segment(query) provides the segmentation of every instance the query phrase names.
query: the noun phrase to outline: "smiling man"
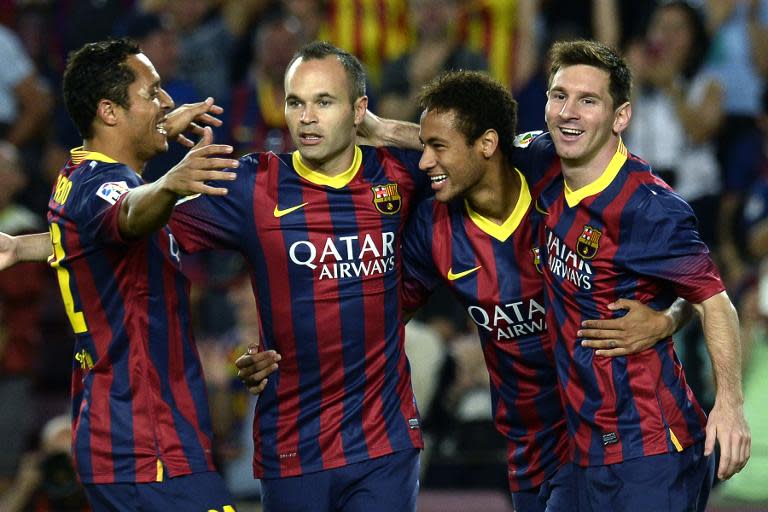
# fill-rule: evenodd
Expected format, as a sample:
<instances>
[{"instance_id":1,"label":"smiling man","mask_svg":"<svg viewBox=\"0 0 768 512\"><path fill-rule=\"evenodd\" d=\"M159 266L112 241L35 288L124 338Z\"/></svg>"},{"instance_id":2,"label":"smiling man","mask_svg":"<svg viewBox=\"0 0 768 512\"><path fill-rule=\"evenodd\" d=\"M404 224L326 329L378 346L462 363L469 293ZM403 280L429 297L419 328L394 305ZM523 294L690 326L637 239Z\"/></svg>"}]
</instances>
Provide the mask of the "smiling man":
<instances>
[{"instance_id":1,"label":"smiling man","mask_svg":"<svg viewBox=\"0 0 768 512\"><path fill-rule=\"evenodd\" d=\"M557 42L550 51L551 63L546 117L549 133L532 140L522 156L522 168L532 175L544 174L550 182L540 195L537 206L544 213L539 241L550 325L554 326L555 357L569 431L574 443L573 460L581 510L704 510L711 485L715 443L720 445L719 479L727 479L746 465L750 451L750 436L743 411L738 319L707 248L698 235L695 218L689 206L652 172L648 164L628 151L620 136L631 120L631 74L624 60L609 48L595 41ZM671 339L640 353L612 359L595 358L593 352L579 342L582 321L611 315L609 303L617 297L632 297L658 309L668 306L677 296L687 299L701 316L717 389L714 407L707 418L688 387Z\"/></svg>"},{"instance_id":2,"label":"smiling man","mask_svg":"<svg viewBox=\"0 0 768 512\"><path fill-rule=\"evenodd\" d=\"M238 161L211 156L232 151L228 146L211 145L211 129L206 127L201 140L176 167L150 185L140 179L145 162L168 148L168 137L177 137L194 117L210 123L209 112L219 113L211 100L172 111L173 101L162 88L158 74L149 59L129 39L89 43L69 57L63 80L64 103L83 140L83 146L71 151L71 157L60 172L49 203L48 220L53 251L50 262L57 274L65 308L76 336L72 383L73 443L74 465L94 510L232 510L232 501L213 464L211 427L205 383L190 328L188 283L181 271L178 245L171 230L166 224L178 197L196 193L223 194L227 191L204 184L205 180L232 180L235 174L218 170L237 167Z\"/></svg>"}]
</instances>

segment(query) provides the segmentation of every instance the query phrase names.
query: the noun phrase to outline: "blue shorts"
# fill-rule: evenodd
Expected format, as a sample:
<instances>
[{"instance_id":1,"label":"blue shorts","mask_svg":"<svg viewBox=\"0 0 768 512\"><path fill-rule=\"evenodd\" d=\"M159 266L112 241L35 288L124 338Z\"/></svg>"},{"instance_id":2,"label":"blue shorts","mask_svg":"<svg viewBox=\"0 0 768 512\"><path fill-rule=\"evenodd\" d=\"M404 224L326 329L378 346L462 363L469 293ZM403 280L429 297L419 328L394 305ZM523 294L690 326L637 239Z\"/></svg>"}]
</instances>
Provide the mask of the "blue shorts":
<instances>
[{"instance_id":1,"label":"blue shorts","mask_svg":"<svg viewBox=\"0 0 768 512\"><path fill-rule=\"evenodd\" d=\"M137 483L85 484L84 488L93 512L106 511L114 512L156 510L202 512L235 512L234 504L221 476L216 471L178 476L161 482Z\"/></svg>"},{"instance_id":2,"label":"blue shorts","mask_svg":"<svg viewBox=\"0 0 768 512\"><path fill-rule=\"evenodd\" d=\"M418 491L419 457L419 450L411 449L341 467L292 477L269 479L262 479L262 502L265 512L341 511L346 512L408 512L416 510L416 500Z\"/></svg>"},{"instance_id":3,"label":"blue shorts","mask_svg":"<svg viewBox=\"0 0 768 512\"><path fill-rule=\"evenodd\" d=\"M512 503L514 503L516 512L570 512L576 510L576 486L573 475L573 465L568 463L556 471L554 475L539 486L528 490L512 492Z\"/></svg>"},{"instance_id":4,"label":"blue shorts","mask_svg":"<svg viewBox=\"0 0 768 512\"><path fill-rule=\"evenodd\" d=\"M585 512L602 512L608 510L618 510L626 512L704 511L714 478L715 462L714 456L704 457L704 443L700 442L680 452L663 454L632 459L624 462L604 466L582 467L574 466L575 481L577 486L579 510Z\"/></svg>"}]
</instances>

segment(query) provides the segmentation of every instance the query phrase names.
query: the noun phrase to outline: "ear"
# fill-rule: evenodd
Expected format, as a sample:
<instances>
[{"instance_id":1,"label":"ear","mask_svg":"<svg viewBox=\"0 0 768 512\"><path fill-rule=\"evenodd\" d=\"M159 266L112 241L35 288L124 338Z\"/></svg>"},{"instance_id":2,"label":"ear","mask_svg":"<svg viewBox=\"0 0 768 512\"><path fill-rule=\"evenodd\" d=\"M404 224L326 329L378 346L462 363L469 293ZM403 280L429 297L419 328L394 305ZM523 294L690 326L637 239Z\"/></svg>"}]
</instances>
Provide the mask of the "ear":
<instances>
[{"instance_id":1,"label":"ear","mask_svg":"<svg viewBox=\"0 0 768 512\"><path fill-rule=\"evenodd\" d=\"M353 104L354 118L354 123L355 127L361 124L365 116L367 110L368 102L368 96L362 96L356 100Z\"/></svg>"},{"instance_id":2,"label":"ear","mask_svg":"<svg viewBox=\"0 0 768 512\"><path fill-rule=\"evenodd\" d=\"M478 139L483 157L487 159L491 158L497 150L499 143L499 134L493 129L487 129Z\"/></svg>"},{"instance_id":3,"label":"ear","mask_svg":"<svg viewBox=\"0 0 768 512\"><path fill-rule=\"evenodd\" d=\"M619 135L628 127L631 117L632 112L631 103L626 102L616 109L615 114L614 120L612 128L615 134Z\"/></svg>"},{"instance_id":4,"label":"ear","mask_svg":"<svg viewBox=\"0 0 768 512\"><path fill-rule=\"evenodd\" d=\"M105 99L101 99L97 105L96 116L101 122L108 126L115 126L118 122L118 112L119 106L110 100Z\"/></svg>"}]
</instances>

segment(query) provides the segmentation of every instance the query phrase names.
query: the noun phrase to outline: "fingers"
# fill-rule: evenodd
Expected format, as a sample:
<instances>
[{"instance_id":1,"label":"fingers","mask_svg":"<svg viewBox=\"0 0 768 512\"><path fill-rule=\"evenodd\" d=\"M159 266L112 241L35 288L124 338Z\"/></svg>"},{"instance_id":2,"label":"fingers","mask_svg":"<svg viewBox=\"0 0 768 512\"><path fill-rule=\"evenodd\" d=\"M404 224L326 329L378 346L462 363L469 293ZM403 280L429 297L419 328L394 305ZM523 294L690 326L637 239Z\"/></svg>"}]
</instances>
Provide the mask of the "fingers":
<instances>
[{"instance_id":1,"label":"fingers","mask_svg":"<svg viewBox=\"0 0 768 512\"><path fill-rule=\"evenodd\" d=\"M718 435L718 441L720 445L720 461L717 475L720 480L726 480L743 469L748 461L751 450L751 439L749 435L738 429L730 430Z\"/></svg>"},{"instance_id":2,"label":"fingers","mask_svg":"<svg viewBox=\"0 0 768 512\"><path fill-rule=\"evenodd\" d=\"M722 436L718 435L720 447L720 458L717 471L717 475L720 480L725 480L734 474L734 460L732 452L732 446L730 436ZM705 448L705 454L706 452L706 446Z\"/></svg>"},{"instance_id":3,"label":"fingers","mask_svg":"<svg viewBox=\"0 0 768 512\"><path fill-rule=\"evenodd\" d=\"M202 136L194 147L196 149L201 148L205 146L210 146L213 140L212 129L209 127L205 127L202 132Z\"/></svg>"},{"instance_id":4,"label":"fingers","mask_svg":"<svg viewBox=\"0 0 768 512\"><path fill-rule=\"evenodd\" d=\"M708 456L712 454L714 450L716 438L716 428L708 421L706 429L706 434L704 448L704 455Z\"/></svg>"}]
</instances>

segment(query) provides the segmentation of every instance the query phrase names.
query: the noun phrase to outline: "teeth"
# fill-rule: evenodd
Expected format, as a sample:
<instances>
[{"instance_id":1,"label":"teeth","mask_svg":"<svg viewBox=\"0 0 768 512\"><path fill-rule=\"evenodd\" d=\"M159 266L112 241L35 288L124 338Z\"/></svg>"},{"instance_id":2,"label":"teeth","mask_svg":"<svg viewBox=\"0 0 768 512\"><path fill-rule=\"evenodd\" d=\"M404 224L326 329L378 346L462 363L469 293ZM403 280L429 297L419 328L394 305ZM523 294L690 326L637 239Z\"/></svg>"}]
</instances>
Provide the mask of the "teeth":
<instances>
[{"instance_id":1,"label":"teeth","mask_svg":"<svg viewBox=\"0 0 768 512\"><path fill-rule=\"evenodd\" d=\"M167 131L164 125L164 123L159 123L156 125L156 129L160 134L164 135L167 135Z\"/></svg>"},{"instance_id":2,"label":"teeth","mask_svg":"<svg viewBox=\"0 0 768 512\"><path fill-rule=\"evenodd\" d=\"M566 135L579 135L584 132L583 131L574 129L566 128L561 128L561 132Z\"/></svg>"},{"instance_id":3,"label":"teeth","mask_svg":"<svg viewBox=\"0 0 768 512\"><path fill-rule=\"evenodd\" d=\"M432 183L439 183L447 179L447 175L442 174L442 175L431 176L430 178Z\"/></svg>"}]
</instances>

